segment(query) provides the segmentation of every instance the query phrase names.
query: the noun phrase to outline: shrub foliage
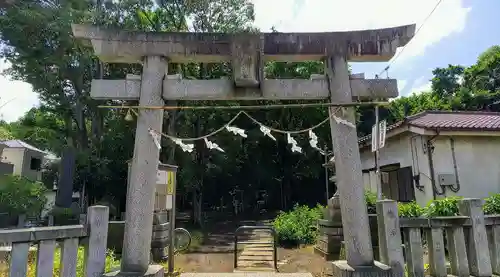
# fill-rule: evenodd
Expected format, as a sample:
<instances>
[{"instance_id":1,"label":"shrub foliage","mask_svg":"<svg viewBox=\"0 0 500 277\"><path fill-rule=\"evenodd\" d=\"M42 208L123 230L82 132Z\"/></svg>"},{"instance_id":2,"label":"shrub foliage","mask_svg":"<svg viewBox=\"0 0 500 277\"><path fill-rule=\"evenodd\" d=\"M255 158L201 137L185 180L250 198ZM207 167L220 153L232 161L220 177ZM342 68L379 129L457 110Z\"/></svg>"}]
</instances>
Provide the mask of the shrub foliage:
<instances>
[{"instance_id":1,"label":"shrub foliage","mask_svg":"<svg viewBox=\"0 0 500 277\"><path fill-rule=\"evenodd\" d=\"M12 175L2 175L0 178L0 212L5 212L11 215L16 215L25 214L29 216L36 216L40 214L44 208L47 201L45 194L47 190L43 184L39 182L33 182L23 177Z\"/></svg>"},{"instance_id":2,"label":"shrub foliage","mask_svg":"<svg viewBox=\"0 0 500 277\"><path fill-rule=\"evenodd\" d=\"M485 215L486 214L500 214L500 194L492 194L487 199L486 197L485 202L483 207Z\"/></svg>"},{"instance_id":3,"label":"shrub foliage","mask_svg":"<svg viewBox=\"0 0 500 277\"><path fill-rule=\"evenodd\" d=\"M420 217L425 213L425 209L417 204L415 201L411 201L413 202L405 203L398 203L398 214L400 217L411 218Z\"/></svg>"},{"instance_id":4,"label":"shrub foliage","mask_svg":"<svg viewBox=\"0 0 500 277\"><path fill-rule=\"evenodd\" d=\"M446 197L448 198L437 199L430 201L426 207L425 212L425 216L429 217L448 216L455 216L459 215L458 202L463 197Z\"/></svg>"},{"instance_id":5,"label":"shrub foliage","mask_svg":"<svg viewBox=\"0 0 500 277\"><path fill-rule=\"evenodd\" d=\"M290 212L282 212L274 219L273 225L277 233L279 243L283 245L292 246L296 246L302 244L310 244L314 243L317 236L317 221L321 218L323 207L319 205L314 208L310 208L307 206L302 206L296 205Z\"/></svg>"},{"instance_id":6,"label":"shrub foliage","mask_svg":"<svg viewBox=\"0 0 500 277\"><path fill-rule=\"evenodd\" d=\"M313 209L306 206L300 206L296 205L293 210L286 212L281 212L274 221L273 225L277 233L279 242L283 245L294 246L314 243L318 233L317 228L317 222L322 216L324 207L319 205ZM429 217L452 216L459 215L458 203L463 197L447 197L430 201L424 208L414 201L407 203L398 203L398 215L403 218ZM500 214L500 194L494 194L485 199L484 210L485 214ZM366 190L365 195L365 199L369 213L376 213L376 207L377 197L375 193Z\"/></svg>"}]
</instances>

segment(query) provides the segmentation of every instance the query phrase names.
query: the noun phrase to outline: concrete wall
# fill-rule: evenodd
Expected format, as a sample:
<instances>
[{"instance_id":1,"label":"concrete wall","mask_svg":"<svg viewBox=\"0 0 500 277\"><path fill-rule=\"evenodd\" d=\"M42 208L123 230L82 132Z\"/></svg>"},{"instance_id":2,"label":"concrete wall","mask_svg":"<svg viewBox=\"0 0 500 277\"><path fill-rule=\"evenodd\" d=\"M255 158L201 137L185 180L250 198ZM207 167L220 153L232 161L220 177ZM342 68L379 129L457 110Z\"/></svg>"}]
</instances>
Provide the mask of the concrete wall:
<instances>
[{"instance_id":1,"label":"concrete wall","mask_svg":"<svg viewBox=\"0 0 500 277\"><path fill-rule=\"evenodd\" d=\"M500 137L488 136L453 136L455 143L455 156L460 186L460 190L456 193L447 188L444 195L435 197L459 196L475 198L485 198L491 193L500 193ZM401 167L411 166L413 174L419 176L421 189L414 188L416 201L421 205L425 205L434 198L432 187L430 170L426 144L430 137L407 132L401 135L388 139L384 148L380 152L380 166L396 163L400 163ZM434 150L433 159L437 187L441 191L437 178L439 174L455 174L451 148L450 137L446 136L439 136L433 139ZM370 148L360 149L363 169L369 169L375 167L374 156ZM362 173L365 187L375 192L376 188L375 172Z\"/></svg>"},{"instance_id":2,"label":"concrete wall","mask_svg":"<svg viewBox=\"0 0 500 277\"><path fill-rule=\"evenodd\" d=\"M23 148L4 148L2 152L2 162L11 164L14 166L13 173L13 174L18 175L22 175L23 169L23 161L25 149Z\"/></svg>"},{"instance_id":3,"label":"concrete wall","mask_svg":"<svg viewBox=\"0 0 500 277\"><path fill-rule=\"evenodd\" d=\"M12 164L14 168L12 173L16 175L20 175L34 181L42 181L42 170L37 170L31 169L31 162L32 158L40 159L43 164L44 154L29 149L21 148L4 148L2 152L2 162Z\"/></svg>"},{"instance_id":4,"label":"concrete wall","mask_svg":"<svg viewBox=\"0 0 500 277\"><path fill-rule=\"evenodd\" d=\"M500 137L477 137L455 136L455 154L457 162L458 179L460 183L461 188L459 192L455 193L450 190L446 190L446 196L464 196L472 198L484 198L488 196L492 193L500 193ZM435 166L437 169L435 174L446 173L454 173L454 166L452 160L452 154L449 137L443 137L435 142L436 151L440 155L434 155Z\"/></svg>"}]
</instances>

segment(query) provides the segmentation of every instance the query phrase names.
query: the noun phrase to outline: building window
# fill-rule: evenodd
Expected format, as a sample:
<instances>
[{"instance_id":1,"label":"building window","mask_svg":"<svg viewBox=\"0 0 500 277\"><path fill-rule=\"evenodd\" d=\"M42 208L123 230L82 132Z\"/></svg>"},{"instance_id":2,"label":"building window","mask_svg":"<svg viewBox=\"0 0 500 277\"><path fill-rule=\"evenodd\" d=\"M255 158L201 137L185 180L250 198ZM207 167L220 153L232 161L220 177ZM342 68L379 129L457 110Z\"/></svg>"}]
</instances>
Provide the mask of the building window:
<instances>
[{"instance_id":1,"label":"building window","mask_svg":"<svg viewBox=\"0 0 500 277\"><path fill-rule=\"evenodd\" d=\"M40 171L41 169L41 161L42 163L41 159L35 158L31 158L30 165L30 169L33 170Z\"/></svg>"},{"instance_id":2,"label":"building window","mask_svg":"<svg viewBox=\"0 0 500 277\"><path fill-rule=\"evenodd\" d=\"M406 167L402 168L399 168L395 170L388 171L384 174L386 178L381 180L382 184L382 189L383 195L389 199L395 200L399 202L410 202L415 200L415 194L413 184L413 180L412 171L411 167Z\"/></svg>"}]
</instances>

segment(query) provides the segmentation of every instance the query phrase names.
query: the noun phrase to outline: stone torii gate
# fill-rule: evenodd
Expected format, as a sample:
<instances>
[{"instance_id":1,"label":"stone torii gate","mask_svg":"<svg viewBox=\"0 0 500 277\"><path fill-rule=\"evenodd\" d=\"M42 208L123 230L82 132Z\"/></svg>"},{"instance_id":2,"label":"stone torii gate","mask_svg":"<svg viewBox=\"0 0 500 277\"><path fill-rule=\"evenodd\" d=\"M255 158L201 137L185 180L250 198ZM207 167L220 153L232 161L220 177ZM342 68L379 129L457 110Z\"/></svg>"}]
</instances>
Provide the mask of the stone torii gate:
<instances>
[{"instance_id":1,"label":"stone torii gate","mask_svg":"<svg viewBox=\"0 0 500 277\"><path fill-rule=\"evenodd\" d=\"M128 75L125 80L93 80L91 94L92 99L139 100L140 106L163 106L165 100L194 100L305 99L330 99L332 103L350 104L354 101L398 97L397 81L393 79L365 79L363 75L349 75L347 62L379 62L391 60L397 48L406 45L415 33L415 25L410 25L383 29L346 32L312 33L251 33L233 34L211 33L170 33L136 32L104 29L94 26L73 25L73 35L91 45L99 58L106 63L141 63L143 67L142 76ZM149 260L153 215L153 202L159 151L149 133L149 129L161 131L164 111L156 109L139 109L131 174L131 180L127 191L125 232L121 268L122 275L131 273L135 276L163 276L162 269L149 265ZM376 271L369 231L356 129L330 119L331 129L336 166L346 250L346 263L334 263L336 267L347 275ZM263 63L267 61L299 62L313 60L324 60L326 76L314 77L309 80L289 79L264 79L263 74ZM185 63L189 62L219 63L230 62L233 70L232 79L200 80L186 80L177 75L167 75L167 63ZM355 124L354 108L345 108L343 112L330 108L331 113Z\"/></svg>"}]
</instances>

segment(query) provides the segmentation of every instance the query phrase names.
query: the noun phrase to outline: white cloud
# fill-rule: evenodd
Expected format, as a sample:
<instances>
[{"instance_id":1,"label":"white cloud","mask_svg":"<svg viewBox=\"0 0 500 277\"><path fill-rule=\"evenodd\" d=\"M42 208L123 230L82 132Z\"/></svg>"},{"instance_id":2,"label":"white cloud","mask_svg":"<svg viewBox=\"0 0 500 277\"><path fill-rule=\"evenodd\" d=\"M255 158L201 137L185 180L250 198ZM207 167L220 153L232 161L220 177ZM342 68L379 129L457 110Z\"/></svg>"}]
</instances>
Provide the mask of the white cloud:
<instances>
[{"instance_id":1,"label":"white cloud","mask_svg":"<svg viewBox=\"0 0 500 277\"><path fill-rule=\"evenodd\" d=\"M431 91L431 82L428 82L416 87L412 87L412 90L411 88L410 93L417 93L427 92Z\"/></svg>"},{"instance_id":2,"label":"white cloud","mask_svg":"<svg viewBox=\"0 0 500 277\"><path fill-rule=\"evenodd\" d=\"M431 82L429 79L429 77L424 76L420 76L413 81L412 86L409 91L409 94L415 93L419 94L418 93L431 91Z\"/></svg>"},{"instance_id":3,"label":"white cloud","mask_svg":"<svg viewBox=\"0 0 500 277\"><path fill-rule=\"evenodd\" d=\"M359 0L355 1L335 0L309 0L305 1L295 0L254 0L256 16L256 25L264 31L268 31L274 25L280 32L308 32L341 31L390 27L416 23L418 28L436 4L438 0L423 0L419 1L409 0ZM425 24L415 38L406 48L397 60L397 64L401 64L403 60L423 54L426 47L453 33L458 33L464 29L469 8L464 8L461 0L450 0L442 2Z\"/></svg>"},{"instance_id":4,"label":"white cloud","mask_svg":"<svg viewBox=\"0 0 500 277\"><path fill-rule=\"evenodd\" d=\"M8 122L11 122L16 120L25 114L31 108L39 104L38 95L33 90L30 84L20 81L13 81L8 77L0 75L0 114L2 119ZM0 61L0 72L8 68L8 64L1 60Z\"/></svg>"},{"instance_id":5,"label":"white cloud","mask_svg":"<svg viewBox=\"0 0 500 277\"><path fill-rule=\"evenodd\" d=\"M399 92L402 92L406 87L408 82L406 81L408 80L397 80L397 84Z\"/></svg>"}]
</instances>

